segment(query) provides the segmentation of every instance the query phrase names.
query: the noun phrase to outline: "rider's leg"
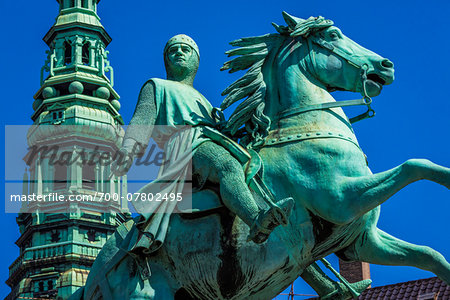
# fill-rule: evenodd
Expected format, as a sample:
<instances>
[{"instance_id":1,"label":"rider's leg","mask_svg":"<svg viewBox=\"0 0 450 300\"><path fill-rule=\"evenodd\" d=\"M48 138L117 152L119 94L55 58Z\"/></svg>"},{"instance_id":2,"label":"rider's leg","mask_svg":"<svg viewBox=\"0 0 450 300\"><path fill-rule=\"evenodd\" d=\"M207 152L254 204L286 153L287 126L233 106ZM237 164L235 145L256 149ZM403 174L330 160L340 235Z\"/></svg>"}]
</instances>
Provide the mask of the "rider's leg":
<instances>
[{"instance_id":1,"label":"rider's leg","mask_svg":"<svg viewBox=\"0 0 450 300\"><path fill-rule=\"evenodd\" d=\"M239 216L247 225L251 226L253 222L258 215L260 210L255 202L251 193L245 182L245 178L242 166L237 160L233 158L229 152L222 147L212 142L207 141L200 145L193 157L193 162L194 174L201 174L201 176L215 183L219 183L220 193L222 200L226 207Z\"/></svg>"},{"instance_id":2,"label":"rider's leg","mask_svg":"<svg viewBox=\"0 0 450 300\"><path fill-rule=\"evenodd\" d=\"M269 235L274 228L280 224L278 220L275 216L275 212L273 208L266 211L259 208L245 181L245 175L241 164L223 147L213 142L208 141L201 144L193 156L193 175L205 178L214 183L219 183L220 193L224 205L242 219L246 224L252 228L251 238L257 243L263 242ZM283 210L287 210L293 204L288 201L280 201L279 205Z\"/></svg>"},{"instance_id":3,"label":"rider's leg","mask_svg":"<svg viewBox=\"0 0 450 300\"><path fill-rule=\"evenodd\" d=\"M339 224L346 224L359 217L383 203L394 194L410 183L423 179L431 180L444 186L450 189L450 169L433 163L427 160L419 159L411 159L399 166L387 171L375 174L357 177L334 177L334 184L329 185L329 189L322 194L323 198L327 198L332 202L324 201L318 202L316 208L319 215L328 221ZM339 207L339 210L332 209L332 207Z\"/></svg>"},{"instance_id":4,"label":"rider's leg","mask_svg":"<svg viewBox=\"0 0 450 300\"><path fill-rule=\"evenodd\" d=\"M450 265L440 253L429 247L411 244L396 238L375 227L373 227L365 233L360 235L358 239L348 248L342 252L345 258L356 261L363 261L376 264L385 265L412 266L432 272L445 282L450 285Z\"/></svg>"}]
</instances>

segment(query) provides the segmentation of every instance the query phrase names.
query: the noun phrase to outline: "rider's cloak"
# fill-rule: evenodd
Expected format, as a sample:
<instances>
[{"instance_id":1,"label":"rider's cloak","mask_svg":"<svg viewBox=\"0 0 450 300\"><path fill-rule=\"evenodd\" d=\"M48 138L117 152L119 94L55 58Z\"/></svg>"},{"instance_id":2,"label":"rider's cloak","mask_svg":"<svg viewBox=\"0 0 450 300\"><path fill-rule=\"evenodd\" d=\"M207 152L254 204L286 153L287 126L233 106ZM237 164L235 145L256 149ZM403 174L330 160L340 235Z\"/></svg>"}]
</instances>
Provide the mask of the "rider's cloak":
<instances>
[{"instance_id":1,"label":"rider's cloak","mask_svg":"<svg viewBox=\"0 0 450 300\"><path fill-rule=\"evenodd\" d=\"M153 101L141 93L139 101L132 119L129 125L137 124L140 131L136 130L127 131L126 138L131 138L147 145L150 132L152 137L160 148L164 149L164 162L161 167L156 180L147 184L139 190L138 194L154 195L158 193L162 195L170 195L167 201L147 201L140 201L139 196L132 202L136 210L141 216L136 225L140 230L135 233L135 237L130 240L127 250L143 249L147 252L154 252L161 246L167 233L170 217L177 205L177 201L168 201L181 192L183 197L189 197L189 193L182 193L186 182L190 182L191 160L192 156L200 144L208 140L202 133L203 126L215 126L215 120L212 114L212 106L207 99L192 87L185 84L173 81L160 79L151 79L145 84L153 83L157 117L154 125L145 123L145 119L149 119L148 112L146 116L146 101ZM184 199L181 201L188 201L191 199Z\"/></svg>"}]
</instances>

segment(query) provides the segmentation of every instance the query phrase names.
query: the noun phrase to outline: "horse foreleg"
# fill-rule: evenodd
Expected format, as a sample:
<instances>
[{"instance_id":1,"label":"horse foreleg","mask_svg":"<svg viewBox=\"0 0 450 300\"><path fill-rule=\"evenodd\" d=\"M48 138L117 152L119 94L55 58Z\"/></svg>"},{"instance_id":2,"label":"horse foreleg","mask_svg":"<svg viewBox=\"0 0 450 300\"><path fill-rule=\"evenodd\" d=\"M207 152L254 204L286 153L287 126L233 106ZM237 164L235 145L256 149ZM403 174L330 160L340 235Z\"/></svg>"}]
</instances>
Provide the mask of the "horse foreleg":
<instances>
[{"instance_id":1,"label":"horse foreleg","mask_svg":"<svg viewBox=\"0 0 450 300\"><path fill-rule=\"evenodd\" d=\"M423 179L431 180L444 186L450 189L450 169L433 163L427 160L421 159L411 159L399 166L384 172L357 177L336 177L335 184L328 189L329 193L333 196L332 203L336 205L322 207L319 212L319 215L332 222L337 223L346 224L368 212L384 202L397 192L407 185L416 181ZM328 205L325 200L322 205ZM336 211L336 207L341 208Z\"/></svg>"},{"instance_id":2,"label":"horse foreleg","mask_svg":"<svg viewBox=\"0 0 450 300\"><path fill-rule=\"evenodd\" d=\"M429 247L411 244L396 238L388 234L377 228L373 228L365 234L361 234L359 238L350 247L343 251L344 258L354 261L361 261L383 265L410 266L416 267L428 271L432 272L438 276L441 280L450 285L450 265L440 253Z\"/></svg>"}]
</instances>

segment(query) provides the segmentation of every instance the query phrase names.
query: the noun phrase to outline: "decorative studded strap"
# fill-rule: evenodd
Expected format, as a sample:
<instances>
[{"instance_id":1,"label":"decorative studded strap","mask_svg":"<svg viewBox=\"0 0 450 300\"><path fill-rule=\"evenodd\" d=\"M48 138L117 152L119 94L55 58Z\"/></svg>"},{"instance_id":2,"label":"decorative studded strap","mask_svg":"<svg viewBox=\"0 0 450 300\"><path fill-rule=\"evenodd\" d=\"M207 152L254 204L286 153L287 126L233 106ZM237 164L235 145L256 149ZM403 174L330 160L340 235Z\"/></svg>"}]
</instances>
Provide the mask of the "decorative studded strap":
<instances>
[{"instance_id":1,"label":"decorative studded strap","mask_svg":"<svg viewBox=\"0 0 450 300\"><path fill-rule=\"evenodd\" d=\"M289 142L299 141L312 139L327 138L336 138L345 140L350 142L357 146L360 150L361 149L355 138L349 137L342 134L338 134L331 132L310 132L308 133L301 133L281 136L277 138L268 136L263 146L264 147L276 145Z\"/></svg>"}]
</instances>

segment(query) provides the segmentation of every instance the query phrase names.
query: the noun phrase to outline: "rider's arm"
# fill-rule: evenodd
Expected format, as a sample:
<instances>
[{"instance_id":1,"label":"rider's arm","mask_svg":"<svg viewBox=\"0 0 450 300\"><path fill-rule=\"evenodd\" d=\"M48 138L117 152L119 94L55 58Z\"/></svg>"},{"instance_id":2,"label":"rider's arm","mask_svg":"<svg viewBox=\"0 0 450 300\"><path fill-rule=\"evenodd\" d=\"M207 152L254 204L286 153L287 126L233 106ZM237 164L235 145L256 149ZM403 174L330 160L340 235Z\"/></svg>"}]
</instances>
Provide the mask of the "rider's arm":
<instances>
[{"instance_id":1,"label":"rider's arm","mask_svg":"<svg viewBox=\"0 0 450 300\"><path fill-rule=\"evenodd\" d=\"M133 116L127 129L124 138L122 148L126 149L128 153L133 153L133 156L142 156L149 142L155 122L157 113L155 98L155 87L153 81L147 81L141 89L136 107Z\"/></svg>"}]
</instances>

